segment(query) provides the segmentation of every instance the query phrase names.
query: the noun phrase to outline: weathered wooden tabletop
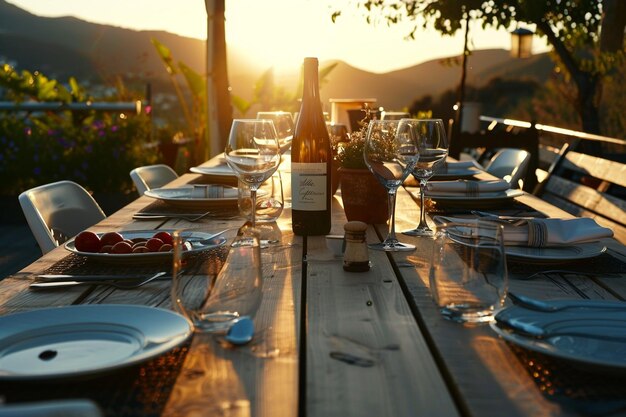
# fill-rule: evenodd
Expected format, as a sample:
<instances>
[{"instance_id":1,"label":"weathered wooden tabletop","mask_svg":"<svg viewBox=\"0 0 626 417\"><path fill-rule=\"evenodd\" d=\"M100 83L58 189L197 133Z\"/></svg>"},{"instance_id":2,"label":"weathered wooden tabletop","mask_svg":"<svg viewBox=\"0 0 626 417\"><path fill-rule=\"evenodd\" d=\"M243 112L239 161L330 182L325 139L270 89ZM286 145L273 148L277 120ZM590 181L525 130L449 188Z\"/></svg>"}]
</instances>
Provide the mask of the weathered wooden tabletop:
<instances>
[{"instance_id":1,"label":"weathered wooden tabletop","mask_svg":"<svg viewBox=\"0 0 626 417\"><path fill-rule=\"evenodd\" d=\"M256 334L250 345L231 347L213 336L196 333L163 411L162 416L202 415L213 416L321 416L556 416L577 415L583 412L546 395L521 357L487 326L468 327L442 319L429 294L428 270L433 240L399 235L400 240L417 245L415 252L389 254L370 250L371 271L364 273L347 273L342 268L342 260L328 250L323 236L301 238L291 233L290 210L286 209L277 222L282 241L264 250L263 300L255 318ZM0 311L2 315L38 308L79 304L133 304L170 308L170 281L158 281L136 290L121 290L90 286L51 291L31 291L28 287L34 276L70 255L62 246L0 283ZM578 265L520 265L510 268L510 289L540 298L564 297L623 300L626 295L625 274L626 248L609 239L608 248L620 273L608 275L599 270L582 271ZM91 229L99 231L194 227L207 232L233 228L226 236L232 239L243 219L206 219L191 224L180 220L132 221L132 215L154 201L145 195ZM419 212L414 196L418 190L409 187L398 191L396 227L400 231L416 226ZM551 217L569 215L527 194L516 200ZM333 198L333 234L343 234L345 219L339 194ZM539 269L570 269L581 273L543 275L531 280L519 279ZM368 227L368 241L380 241L387 233L385 224ZM170 185L175 186L200 178L188 173ZM113 263L101 266L112 274L121 267Z\"/></svg>"}]
</instances>

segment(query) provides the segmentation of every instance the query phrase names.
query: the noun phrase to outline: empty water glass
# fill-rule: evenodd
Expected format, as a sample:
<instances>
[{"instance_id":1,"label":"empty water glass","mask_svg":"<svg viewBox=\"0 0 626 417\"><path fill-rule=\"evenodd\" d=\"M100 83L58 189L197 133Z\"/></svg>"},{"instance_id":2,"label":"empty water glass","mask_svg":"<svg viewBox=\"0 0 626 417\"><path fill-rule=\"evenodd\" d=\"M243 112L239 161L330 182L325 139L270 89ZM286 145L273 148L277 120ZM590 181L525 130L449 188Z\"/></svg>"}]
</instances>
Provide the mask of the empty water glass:
<instances>
[{"instance_id":1,"label":"empty water glass","mask_svg":"<svg viewBox=\"0 0 626 417\"><path fill-rule=\"evenodd\" d=\"M194 230L178 230L173 233L174 250L173 263L173 277L171 291L172 304L175 310L189 319L197 332L218 332L226 330L235 319L244 316L254 316L261 302L262 286L261 252L258 238L252 234L238 239L246 240L241 244L234 244L230 247L225 261L219 251L226 248L213 249L214 253L200 255L189 250L193 245Z\"/></svg>"},{"instance_id":2,"label":"empty water glass","mask_svg":"<svg viewBox=\"0 0 626 417\"><path fill-rule=\"evenodd\" d=\"M435 237L435 242L430 271L430 287L433 298L445 318L462 323L479 323L491 321L496 311L502 307L508 288L507 270L502 233L502 225L489 222L480 221L472 224L449 223L439 227Z\"/></svg>"}]
</instances>

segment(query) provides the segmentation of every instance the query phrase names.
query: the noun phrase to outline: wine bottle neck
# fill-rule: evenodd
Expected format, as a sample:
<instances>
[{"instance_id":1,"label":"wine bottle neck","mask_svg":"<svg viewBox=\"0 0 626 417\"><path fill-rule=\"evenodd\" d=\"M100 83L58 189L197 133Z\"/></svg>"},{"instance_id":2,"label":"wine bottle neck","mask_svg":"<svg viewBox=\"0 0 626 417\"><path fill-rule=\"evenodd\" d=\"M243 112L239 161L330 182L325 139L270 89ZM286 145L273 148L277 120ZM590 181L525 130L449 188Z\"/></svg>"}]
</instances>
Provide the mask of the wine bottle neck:
<instances>
[{"instance_id":1,"label":"wine bottle neck","mask_svg":"<svg viewBox=\"0 0 626 417\"><path fill-rule=\"evenodd\" d=\"M321 111L321 101L319 93L318 67L318 63L317 59L305 59L304 66L304 83L302 103L303 106L317 106Z\"/></svg>"}]
</instances>

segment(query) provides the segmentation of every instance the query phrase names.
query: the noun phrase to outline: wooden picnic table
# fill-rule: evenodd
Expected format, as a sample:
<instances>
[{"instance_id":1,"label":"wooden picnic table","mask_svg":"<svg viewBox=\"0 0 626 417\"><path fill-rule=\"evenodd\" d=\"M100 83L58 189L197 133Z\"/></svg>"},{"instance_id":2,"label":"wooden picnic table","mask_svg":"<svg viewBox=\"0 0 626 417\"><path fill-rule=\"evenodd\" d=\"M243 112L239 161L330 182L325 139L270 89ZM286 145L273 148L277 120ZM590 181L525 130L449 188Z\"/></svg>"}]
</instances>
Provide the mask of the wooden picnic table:
<instances>
[{"instance_id":1,"label":"wooden picnic table","mask_svg":"<svg viewBox=\"0 0 626 417\"><path fill-rule=\"evenodd\" d=\"M328 251L324 236L301 237L292 235L290 209L286 207L276 224L281 233L280 242L264 250L263 300L255 317L256 334L251 344L234 348L213 335L195 333L191 342L166 361L153 360L132 371L77 381L35 381L35 386L0 383L0 394L10 402L81 396L94 398L109 415L321 417L332 416L560 416L583 415L591 399L551 393L562 382L549 380L554 364L541 368L541 358L519 351L498 337L488 325L466 326L443 319L430 297L428 271L433 239L399 235L400 240L417 245L415 252L389 254L370 250L371 271L363 273L344 272L341 259ZM516 292L540 298L560 297L625 300L626 294L626 247L607 238L608 253L599 258L570 264L538 265L527 262L509 265L509 287ZM2 315L40 308L81 304L129 304L170 308L170 281L156 281L139 289L119 290L101 286L84 286L60 290L34 291L28 288L35 274L63 266L71 254L61 246L0 283L0 311ZM191 226L209 232L232 228L226 235L233 239L243 219L207 218L192 224L181 220L132 220L132 215L155 202L145 195L93 227L92 231L172 229ZM417 188L407 187L398 191L396 226L398 231L415 227L418 219ZM539 211L550 217L570 215L528 194L515 199L516 208ZM342 234L346 220L338 193L333 199L333 234ZM368 241L377 242L387 235L386 225L370 225L367 231ZM168 186L174 187L203 180L198 174L185 174ZM121 272L126 266L108 263L93 267L108 273ZM521 279L539 270L573 270L569 273L547 273L530 280ZM119 391L134 391L129 399ZM135 378L138 382L121 381Z\"/></svg>"}]
</instances>

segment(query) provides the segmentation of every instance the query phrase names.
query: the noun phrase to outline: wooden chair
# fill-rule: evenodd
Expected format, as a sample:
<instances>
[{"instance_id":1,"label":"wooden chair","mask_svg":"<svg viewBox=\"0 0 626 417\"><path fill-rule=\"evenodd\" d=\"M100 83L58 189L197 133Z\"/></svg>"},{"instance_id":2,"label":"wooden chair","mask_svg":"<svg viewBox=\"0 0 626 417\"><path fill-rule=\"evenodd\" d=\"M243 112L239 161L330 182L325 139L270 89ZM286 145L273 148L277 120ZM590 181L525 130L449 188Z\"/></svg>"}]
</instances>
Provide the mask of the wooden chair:
<instances>
[{"instance_id":1,"label":"wooden chair","mask_svg":"<svg viewBox=\"0 0 626 417\"><path fill-rule=\"evenodd\" d=\"M593 218L600 224L614 230L615 238L621 242L626 244L626 164L579 152L573 149L576 145L565 144L550 168L546 179L535 188L533 194L551 203L576 216Z\"/></svg>"},{"instance_id":2,"label":"wooden chair","mask_svg":"<svg viewBox=\"0 0 626 417\"><path fill-rule=\"evenodd\" d=\"M29 226L43 254L47 253L77 234L102 220L106 217L99 205L83 187L73 181L60 181L40 186L26 191L19 195L18 199Z\"/></svg>"},{"instance_id":3,"label":"wooden chair","mask_svg":"<svg viewBox=\"0 0 626 417\"><path fill-rule=\"evenodd\" d=\"M161 164L152 165L144 166L133 169L130 173L131 178L139 194L142 195L148 190L161 187L178 178L177 173L167 165Z\"/></svg>"}]
</instances>

